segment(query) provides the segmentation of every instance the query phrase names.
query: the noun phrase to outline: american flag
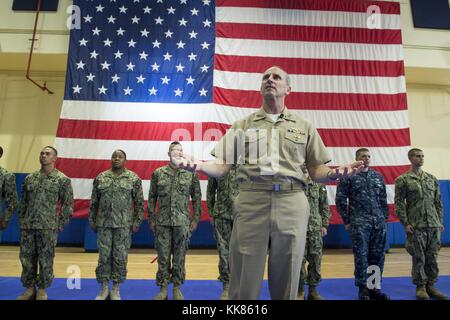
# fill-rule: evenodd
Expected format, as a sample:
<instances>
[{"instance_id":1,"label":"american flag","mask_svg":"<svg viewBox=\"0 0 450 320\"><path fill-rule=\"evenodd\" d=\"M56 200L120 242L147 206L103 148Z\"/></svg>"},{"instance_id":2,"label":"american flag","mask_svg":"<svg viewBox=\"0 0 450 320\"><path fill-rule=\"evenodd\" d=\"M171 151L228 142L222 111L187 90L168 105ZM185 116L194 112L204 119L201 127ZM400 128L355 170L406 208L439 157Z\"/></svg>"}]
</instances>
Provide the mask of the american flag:
<instances>
[{"instance_id":1,"label":"american flag","mask_svg":"<svg viewBox=\"0 0 450 320\"><path fill-rule=\"evenodd\" d=\"M143 178L144 194L147 199L151 174L157 167L167 164L169 142L178 139L183 140L184 151L204 160L211 159L209 153L218 138L237 120L257 110L262 105L259 90L262 72L272 65L278 65L291 75L292 91L286 102L288 107L313 123L318 129L332 157L332 166L353 162L355 149L366 146L371 150L373 167L384 175L387 184L388 202L393 214L394 179L408 169L407 151L410 143L400 24L400 6L397 2L350 0L80 0L74 0L74 5L80 7L81 19L80 29L71 29L65 93L55 144L59 152L58 168L72 179L75 201L75 216L86 216L88 208L93 179L101 172L110 168L111 153L118 148L126 151L128 160L127 167ZM336 185L327 185L332 213L331 223L342 223L334 207ZM202 197L206 198L206 177L201 175ZM208 220L205 205L201 220Z\"/></svg>"}]
</instances>

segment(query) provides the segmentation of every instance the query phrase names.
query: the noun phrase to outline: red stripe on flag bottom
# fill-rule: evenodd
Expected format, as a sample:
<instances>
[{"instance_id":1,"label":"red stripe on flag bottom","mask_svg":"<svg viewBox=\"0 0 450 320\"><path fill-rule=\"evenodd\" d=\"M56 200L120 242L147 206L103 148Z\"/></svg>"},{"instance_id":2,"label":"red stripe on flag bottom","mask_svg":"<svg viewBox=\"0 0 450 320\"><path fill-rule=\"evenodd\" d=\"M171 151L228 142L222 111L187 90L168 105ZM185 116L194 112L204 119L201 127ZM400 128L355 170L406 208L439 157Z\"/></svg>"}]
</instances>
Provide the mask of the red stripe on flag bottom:
<instances>
[{"instance_id":1,"label":"red stripe on flag bottom","mask_svg":"<svg viewBox=\"0 0 450 320\"><path fill-rule=\"evenodd\" d=\"M89 208L90 202L89 200L82 200L76 199L74 202L74 211L73 218L84 218L88 217ZM335 205L330 206L330 211L331 215L330 220L330 224L342 224L343 222L341 217L338 213ZM202 213L200 221L210 221L210 218L207 213L207 206L206 201L202 201ZM394 204L388 204L390 214L388 222L395 222L399 221L397 217L394 212ZM144 213L145 215L145 219L147 219L147 201L145 201L145 209Z\"/></svg>"},{"instance_id":2,"label":"red stripe on flag bottom","mask_svg":"<svg viewBox=\"0 0 450 320\"><path fill-rule=\"evenodd\" d=\"M270 67L276 65L287 71L290 74L317 75L333 75L356 76L366 76L393 77L404 76L404 61L383 61L361 60L327 59L291 58L278 58L264 57L242 56L215 54L215 70L237 72L262 73Z\"/></svg>"},{"instance_id":3,"label":"red stripe on flag bottom","mask_svg":"<svg viewBox=\"0 0 450 320\"><path fill-rule=\"evenodd\" d=\"M267 8L280 9L311 10L330 11L361 12L363 13L368 11L368 9L371 5L375 5L379 7L382 14L400 14L400 6L398 2L370 1L340 0L339 1L333 0L322 1L312 0L304 0L300 1L296 0L288 1L253 0L252 0L216 0L216 7L236 7Z\"/></svg>"},{"instance_id":4,"label":"red stripe on flag bottom","mask_svg":"<svg viewBox=\"0 0 450 320\"><path fill-rule=\"evenodd\" d=\"M94 179L98 174L111 168L111 160L82 159L66 158L58 158L56 165L57 168L71 178L86 179ZM149 180L156 169L163 166L168 165L169 161L143 160L127 160L126 167L137 174L142 180ZM207 176L199 173L199 178L202 180L207 180Z\"/></svg>"},{"instance_id":5,"label":"red stripe on flag bottom","mask_svg":"<svg viewBox=\"0 0 450 320\"><path fill-rule=\"evenodd\" d=\"M398 111L407 109L406 97L406 93L390 94L374 94L332 93L309 93L291 92L286 98L286 104L288 108L296 110L347 110L370 111ZM253 108L260 108L262 101L260 91L253 91L229 89L214 87L213 102L217 104L236 107Z\"/></svg>"},{"instance_id":6,"label":"red stripe on flag bottom","mask_svg":"<svg viewBox=\"0 0 450 320\"><path fill-rule=\"evenodd\" d=\"M357 129L317 129L324 143L328 147L358 147L356 146L364 147L391 147L410 146L410 141L409 128L403 129L379 130L363 129L365 130Z\"/></svg>"},{"instance_id":7,"label":"red stripe on flag bottom","mask_svg":"<svg viewBox=\"0 0 450 320\"><path fill-rule=\"evenodd\" d=\"M330 206L330 211L331 215L330 220L330 224L341 224L344 222L343 221L337 210L336 206L334 205L332 206ZM397 216L395 214L395 205L393 204L388 204L389 211L389 215L388 222L398 222L399 220Z\"/></svg>"},{"instance_id":8,"label":"red stripe on flag bottom","mask_svg":"<svg viewBox=\"0 0 450 320\"><path fill-rule=\"evenodd\" d=\"M222 124L207 125L188 123L170 123L168 124L141 122L100 121L80 120L73 120L61 119L59 123L57 137L62 138L94 139L103 140L124 140L147 141L218 141L223 136L230 125ZM374 147L385 147L410 146L409 128L403 129L380 130L340 129L318 129L319 132L326 146L331 147L353 147L357 146ZM184 131L181 136L174 134L178 129L178 132ZM158 131L156 128L162 128Z\"/></svg>"},{"instance_id":9,"label":"red stripe on flag bottom","mask_svg":"<svg viewBox=\"0 0 450 320\"><path fill-rule=\"evenodd\" d=\"M341 27L300 26L240 23L230 23L218 22L216 25L216 37L242 39L272 40L287 41L303 41L322 42L345 43L385 44L402 44L401 30L359 28Z\"/></svg>"},{"instance_id":10,"label":"red stripe on flag bottom","mask_svg":"<svg viewBox=\"0 0 450 320\"><path fill-rule=\"evenodd\" d=\"M90 200L80 199L75 199L74 202L74 210L73 217L76 218L87 218L89 214L89 212ZM207 212L207 205L206 201L202 201L201 205L202 207L202 213L200 219L200 221L209 221L210 219ZM148 201L145 201L144 206L144 218L147 219L148 217L148 210L147 212ZM191 210L191 204L189 204L190 211Z\"/></svg>"}]
</instances>

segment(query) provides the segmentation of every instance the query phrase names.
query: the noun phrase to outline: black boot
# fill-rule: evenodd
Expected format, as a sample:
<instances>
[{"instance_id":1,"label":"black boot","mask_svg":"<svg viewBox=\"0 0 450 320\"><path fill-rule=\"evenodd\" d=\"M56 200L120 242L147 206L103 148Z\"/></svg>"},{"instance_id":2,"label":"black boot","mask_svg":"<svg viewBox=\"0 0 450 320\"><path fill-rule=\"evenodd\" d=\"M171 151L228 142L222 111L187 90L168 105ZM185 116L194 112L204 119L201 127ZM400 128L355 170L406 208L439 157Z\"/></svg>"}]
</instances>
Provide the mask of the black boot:
<instances>
[{"instance_id":1,"label":"black boot","mask_svg":"<svg viewBox=\"0 0 450 320\"><path fill-rule=\"evenodd\" d=\"M374 290L369 290L369 293L370 299L375 300L390 300L390 297L386 294L382 292L378 289L372 289Z\"/></svg>"},{"instance_id":2,"label":"black boot","mask_svg":"<svg viewBox=\"0 0 450 320\"><path fill-rule=\"evenodd\" d=\"M369 291L367 287L360 287L359 290L358 296L359 300L370 300L370 298Z\"/></svg>"}]
</instances>

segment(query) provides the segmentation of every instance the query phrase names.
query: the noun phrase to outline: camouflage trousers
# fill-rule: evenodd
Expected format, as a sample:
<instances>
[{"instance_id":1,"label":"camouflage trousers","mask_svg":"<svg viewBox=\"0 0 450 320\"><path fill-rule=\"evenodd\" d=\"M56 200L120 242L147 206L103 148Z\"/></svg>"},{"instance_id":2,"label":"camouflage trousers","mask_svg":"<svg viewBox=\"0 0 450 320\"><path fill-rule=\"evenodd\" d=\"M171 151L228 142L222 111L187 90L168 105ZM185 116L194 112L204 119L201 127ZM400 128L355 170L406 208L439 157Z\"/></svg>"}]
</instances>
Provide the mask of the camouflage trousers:
<instances>
[{"instance_id":1,"label":"camouflage trousers","mask_svg":"<svg viewBox=\"0 0 450 320\"><path fill-rule=\"evenodd\" d=\"M184 283L185 277L185 259L189 237L189 226L165 226L157 225L155 232L155 247L158 257L158 270L156 276L156 284L159 286L167 286L170 282L178 286Z\"/></svg>"},{"instance_id":2,"label":"camouflage trousers","mask_svg":"<svg viewBox=\"0 0 450 320\"><path fill-rule=\"evenodd\" d=\"M214 218L214 237L216 241L219 254L219 263L218 267L219 271L219 275L218 280L224 283L229 283L230 270L229 261L229 247L232 229L233 225L233 221L229 219Z\"/></svg>"},{"instance_id":3,"label":"camouflage trousers","mask_svg":"<svg viewBox=\"0 0 450 320\"><path fill-rule=\"evenodd\" d=\"M40 288L44 289L50 287L51 284L54 277L53 270L53 265L55 252L55 248L57 243L57 234L56 230L20 229L20 259L22 266L22 270L21 281L24 287L29 288L37 285Z\"/></svg>"},{"instance_id":4,"label":"camouflage trousers","mask_svg":"<svg viewBox=\"0 0 450 320\"><path fill-rule=\"evenodd\" d=\"M322 236L320 230L316 231L308 231L307 236L305 248L305 252L300 273L299 287L299 291L303 291L304 285L305 283L311 286L316 286L320 283L321 277L321 266L323 242ZM306 262L308 262L308 266L306 270Z\"/></svg>"},{"instance_id":5,"label":"camouflage trousers","mask_svg":"<svg viewBox=\"0 0 450 320\"><path fill-rule=\"evenodd\" d=\"M355 272L354 271L355 279L355 285L359 287L367 287L368 271L368 267L374 265L379 267L381 276L384 268L385 251L384 250L386 241L387 227L386 223L379 225L374 225L369 223L365 225L352 225L351 232L352 246L354 258Z\"/></svg>"},{"instance_id":6,"label":"camouflage trousers","mask_svg":"<svg viewBox=\"0 0 450 320\"><path fill-rule=\"evenodd\" d=\"M407 237L405 245L407 251L412 257L412 282L416 285L434 285L438 277L439 272L437 260L439 250L440 250L441 243L440 239L441 235L439 228L421 228L419 229L415 228L413 234L407 234Z\"/></svg>"},{"instance_id":7,"label":"camouflage trousers","mask_svg":"<svg viewBox=\"0 0 450 320\"><path fill-rule=\"evenodd\" d=\"M120 283L124 282L126 280L127 270L128 253L131 243L131 232L129 228L103 228L99 227L97 230L98 237L97 242L99 253L98 265L96 269L96 278L99 283L112 280L113 282Z\"/></svg>"}]
</instances>

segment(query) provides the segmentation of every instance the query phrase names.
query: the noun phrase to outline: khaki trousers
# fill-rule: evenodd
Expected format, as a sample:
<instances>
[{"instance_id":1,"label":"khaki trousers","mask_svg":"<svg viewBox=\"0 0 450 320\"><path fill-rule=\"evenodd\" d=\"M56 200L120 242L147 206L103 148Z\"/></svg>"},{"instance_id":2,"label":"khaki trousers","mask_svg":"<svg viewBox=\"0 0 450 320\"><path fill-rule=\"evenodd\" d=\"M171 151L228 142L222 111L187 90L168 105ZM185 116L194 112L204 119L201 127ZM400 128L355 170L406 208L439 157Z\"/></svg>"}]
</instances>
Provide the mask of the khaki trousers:
<instances>
[{"instance_id":1,"label":"khaki trousers","mask_svg":"<svg viewBox=\"0 0 450 320\"><path fill-rule=\"evenodd\" d=\"M264 274L266 257L268 253L268 279L271 298L275 300L294 300L297 294L299 279L299 273L304 253L309 215L309 206L308 201L303 191L283 192L241 190L234 203L234 223L230 243L230 277L229 300L255 300L259 298Z\"/></svg>"}]
</instances>

